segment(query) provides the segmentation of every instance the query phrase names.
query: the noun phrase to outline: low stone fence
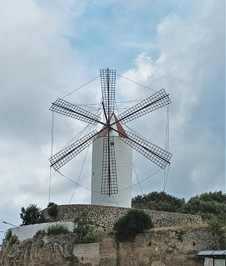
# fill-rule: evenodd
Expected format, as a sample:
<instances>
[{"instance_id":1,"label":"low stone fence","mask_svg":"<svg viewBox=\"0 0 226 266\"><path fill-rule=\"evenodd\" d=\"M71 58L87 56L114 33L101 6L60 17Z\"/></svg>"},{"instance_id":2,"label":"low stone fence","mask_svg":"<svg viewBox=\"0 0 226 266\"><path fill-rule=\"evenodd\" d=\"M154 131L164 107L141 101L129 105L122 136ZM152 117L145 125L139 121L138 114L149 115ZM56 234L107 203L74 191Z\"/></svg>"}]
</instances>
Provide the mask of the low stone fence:
<instances>
[{"instance_id":1,"label":"low stone fence","mask_svg":"<svg viewBox=\"0 0 226 266\"><path fill-rule=\"evenodd\" d=\"M118 219L126 214L131 209L129 208L114 207L94 205L82 205L79 204L75 205L57 205L58 211L57 216L55 220L64 222L69 221L73 221L75 216L79 216L82 212L86 212L90 220L97 226L105 228L112 228L114 224ZM143 210L148 214L149 214L156 228L157 227L168 227L177 226L194 223L198 224L202 223L201 217L197 215L193 215L176 213L156 211L148 210ZM45 217L49 217L48 213L46 208L43 212Z\"/></svg>"}]
</instances>

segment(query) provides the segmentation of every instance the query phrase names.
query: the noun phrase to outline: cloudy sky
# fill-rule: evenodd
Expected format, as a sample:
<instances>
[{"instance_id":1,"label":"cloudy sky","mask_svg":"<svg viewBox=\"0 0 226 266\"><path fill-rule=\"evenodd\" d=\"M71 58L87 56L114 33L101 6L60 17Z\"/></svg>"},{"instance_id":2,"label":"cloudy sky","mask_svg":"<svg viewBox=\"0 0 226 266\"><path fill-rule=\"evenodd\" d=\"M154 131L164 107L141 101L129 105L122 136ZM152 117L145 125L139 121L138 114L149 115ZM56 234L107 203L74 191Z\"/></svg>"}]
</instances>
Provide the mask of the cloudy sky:
<instances>
[{"instance_id":1,"label":"cloudy sky","mask_svg":"<svg viewBox=\"0 0 226 266\"><path fill-rule=\"evenodd\" d=\"M80 105L95 113L101 100L100 78L81 88L80 87L99 75L99 69L108 68L117 70L116 93L116 100L119 113L131 105L127 101L134 104L135 100L142 99L163 88L170 94L171 103L169 110L165 107L127 124L144 137L161 147L165 147L169 127L169 150L173 154L168 176L162 171L146 179L156 171L156 167L146 159L134 152L134 167L137 174L133 176L133 195L164 190L174 196L187 199L203 192L225 190L225 63L224 46L225 28L224 0L168 0L126 0L122 1L116 0L57 0L53 1L45 0L0 0L0 145L1 149L0 160L1 179L0 194L0 231L4 231L9 227L2 223L3 220L16 225L21 223L19 216L21 207L34 203L44 209L50 200L58 204L79 203L90 203L90 190L74 184L55 172L51 171L51 188L50 181L49 159L52 147L55 153L74 138L87 124L55 114L53 118L49 106L59 97ZM69 163L61 172L84 187L90 188L91 158L92 146ZM126 79L132 80L147 87L131 82ZM66 95L79 88L74 94ZM54 138L51 146L51 134ZM137 180L142 181L140 187Z\"/></svg>"}]
</instances>

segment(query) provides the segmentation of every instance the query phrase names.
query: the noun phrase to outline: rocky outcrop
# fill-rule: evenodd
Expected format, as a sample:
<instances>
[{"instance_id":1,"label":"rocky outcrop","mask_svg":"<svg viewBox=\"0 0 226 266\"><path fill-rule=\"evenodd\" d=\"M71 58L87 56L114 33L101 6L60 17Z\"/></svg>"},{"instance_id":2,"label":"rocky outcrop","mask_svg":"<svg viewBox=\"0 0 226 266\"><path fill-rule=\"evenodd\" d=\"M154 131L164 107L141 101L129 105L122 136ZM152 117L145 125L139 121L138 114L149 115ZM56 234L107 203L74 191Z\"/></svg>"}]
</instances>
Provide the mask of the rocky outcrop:
<instances>
[{"instance_id":1,"label":"rocky outcrop","mask_svg":"<svg viewBox=\"0 0 226 266\"><path fill-rule=\"evenodd\" d=\"M97 226L105 228L112 228L115 222L120 218L126 214L131 208L126 208L114 207L94 205L81 205L61 205L57 206L58 214L55 220L58 221L73 221L75 216L77 216L84 212L88 214L90 220ZM144 211L149 214L156 228L157 227L163 227L178 226L193 223L197 224L202 222L201 217L197 215L182 214L178 213L165 212L149 210ZM47 210L42 211L47 218L49 216Z\"/></svg>"},{"instance_id":2,"label":"rocky outcrop","mask_svg":"<svg viewBox=\"0 0 226 266\"><path fill-rule=\"evenodd\" d=\"M110 235L105 232L105 236L100 243L84 244L77 244L77 236L71 232L65 235L51 236L47 236L44 232L40 232L32 238L19 242L17 237L13 236L10 240L4 240L2 248L0 252L0 266L7 266L83 266L125 266L130 265L139 266L196 266L203 265L196 259L196 255L200 250L211 249L217 249L219 245L218 240L202 225L202 221L200 216L145 210L150 216L156 228L144 234L137 235L134 241L121 243L115 241L114 236ZM113 207L90 205L62 205L57 206L58 210L56 221L66 222L73 221L75 216L79 216L82 212L86 212L93 223L99 230L99 232L103 232L103 228L107 231L113 227L114 223L131 209ZM46 209L42 212L46 218L50 216ZM196 225L191 227L191 223ZM187 229L184 228L187 224Z\"/></svg>"},{"instance_id":3,"label":"rocky outcrop","mask_svg":"<svg viewBox=\"0 0 226 266\"><path fill-rule=\"evenodd\" d=\"M4 240L2 250L0 253L0 265L9 266L72 266L125 266L129 265L140 266L199 266L203 265L203 261L198 260L196 256L199 251L203 250L219 248L218 240L203 226L195 226L184 228L180 227L176 228L160 229L153 229L144 234L137 235L136 239L132 242L117 243L112 235L107 235L103 238L101 243L85 244L75 244L76 236L73 232L65 235L52 236L48 236L41 232L31 239L19 242L15 238L12 242Z\"/></svg>"}]
</instances>

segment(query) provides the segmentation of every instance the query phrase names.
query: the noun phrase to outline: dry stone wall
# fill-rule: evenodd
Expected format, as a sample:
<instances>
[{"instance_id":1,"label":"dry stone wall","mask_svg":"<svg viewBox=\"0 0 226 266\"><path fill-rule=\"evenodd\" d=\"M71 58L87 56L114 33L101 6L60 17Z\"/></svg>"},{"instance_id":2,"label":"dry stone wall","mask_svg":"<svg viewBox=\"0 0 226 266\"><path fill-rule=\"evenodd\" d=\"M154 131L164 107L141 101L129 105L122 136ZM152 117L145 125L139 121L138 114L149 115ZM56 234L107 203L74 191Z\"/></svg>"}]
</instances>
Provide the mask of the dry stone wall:
<instances>
[{"instance_id":1,"label":"dry stone wall","mask_svg":"<svg viewBox=\"0 0 226 266\"><path fill-rule=\"evenodd\" d=\"M56 208L58 208L58 214L55 221L73 221L75 217L79 215L83 212L86 212L88 215L90 220L97 226L105 228L112 228L114 224L118 219L126 214L131 208L126 208L114 207L94 205L81 205L60 205ZM176 213L164 212L148 210L144 211L149 214L156 228L157 227L167 227L178 226L193 223L197 224L202 223L201 217L197 215L192 215ZM44 215L48 217L47 209L44 210Z\"/></svg>"}]
</instances>

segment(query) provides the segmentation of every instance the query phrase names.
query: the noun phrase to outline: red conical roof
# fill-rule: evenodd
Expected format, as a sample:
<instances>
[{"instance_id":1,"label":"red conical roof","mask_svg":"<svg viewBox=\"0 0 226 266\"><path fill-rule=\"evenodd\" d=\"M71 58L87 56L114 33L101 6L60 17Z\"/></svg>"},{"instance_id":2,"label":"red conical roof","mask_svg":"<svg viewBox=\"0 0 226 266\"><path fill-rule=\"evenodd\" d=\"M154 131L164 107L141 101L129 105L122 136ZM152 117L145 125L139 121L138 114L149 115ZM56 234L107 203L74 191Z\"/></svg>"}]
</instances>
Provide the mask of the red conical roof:
<instances>
[{"instance_id":1,"label":"red conical roof","mask_svg":"<svg viewBox=\"0 0 226 266\"><path fill-rule=\"evenodd\" d=\"M112 115L110 117L110 124L114 123L115 121L115 123L112 127L120 133L115 132L117 131L112 131L115 133L111 135L122 137L127 137L127 135L121 124L118 120L115 114L113 112ZM98 135L98 137L106 137L108 133L108 129L106 128L105 130L101 131Z\"/></svg>"}]
</instances>

